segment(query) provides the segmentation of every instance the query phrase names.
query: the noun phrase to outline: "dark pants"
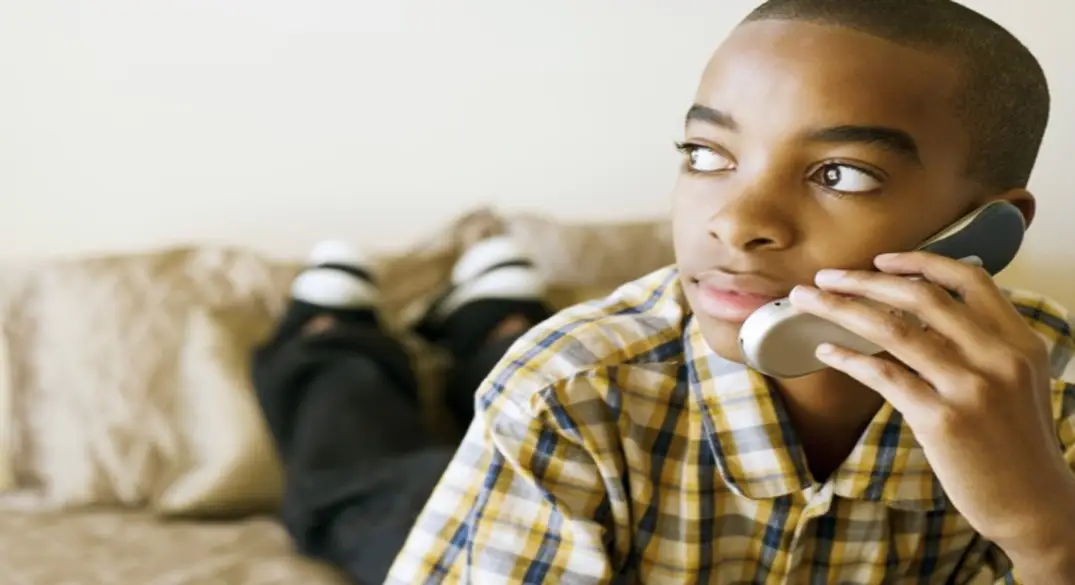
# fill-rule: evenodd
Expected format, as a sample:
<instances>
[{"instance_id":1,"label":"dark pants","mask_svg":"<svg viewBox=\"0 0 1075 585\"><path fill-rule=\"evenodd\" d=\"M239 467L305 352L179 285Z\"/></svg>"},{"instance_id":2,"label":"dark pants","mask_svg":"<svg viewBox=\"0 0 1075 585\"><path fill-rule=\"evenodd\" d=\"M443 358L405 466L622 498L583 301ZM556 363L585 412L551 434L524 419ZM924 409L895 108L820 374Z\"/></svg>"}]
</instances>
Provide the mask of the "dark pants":
<instances>
[{"instance_id":1,"label":"dark pants","mask_svg":"<svg viewBox=\"0 0 1075 585\"><path fill-rule=\"evenodd\" d=\"M359 584L382 583L415 520L454 453L456 445L439 443L423 423L408 358L399 345L370 324L344 323L325 333L310 335L279 335L254 354L253 380L263 410L285 468L286 482L282 513L283 523L301 552L340 567ZM473 414L474 391L516 338L484 342L466 355L456 355L456 364L448 379L447 406L461 428L468 426Z\"/></svg>"}]
</instances>

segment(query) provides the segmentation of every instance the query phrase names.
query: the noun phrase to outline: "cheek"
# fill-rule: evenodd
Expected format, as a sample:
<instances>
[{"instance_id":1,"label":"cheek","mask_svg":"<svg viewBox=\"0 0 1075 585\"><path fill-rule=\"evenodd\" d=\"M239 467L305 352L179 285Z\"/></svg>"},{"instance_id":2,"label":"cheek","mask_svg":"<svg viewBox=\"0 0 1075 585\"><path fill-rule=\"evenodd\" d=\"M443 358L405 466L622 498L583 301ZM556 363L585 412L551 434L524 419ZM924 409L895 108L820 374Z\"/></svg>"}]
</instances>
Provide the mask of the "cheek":
<instances>
[{"instance_id":1,"label":"cheek","mask_svg":"<svg viewBox=\"0 0 1075 585\"><path fill-rule=\"evenodd\" d=\"M849 268L871 268L875 257L880 254L913 250L949 222L960 216L965 199L951 195L959 188L945 177L937 177L921 171L900 173L887 183L885 191L875 198L845 198L829 201L809 225L811 260L817 260L816 265Z\"/></svg>"},{"instance_id":2,"label":"cheek","mask_svg":"<svg viewBox=\"0 0 1075 585\"><path fill-rule=\"evenodd\" d=\"M692 196L692 188L691 181L681 173L677 179L673 187L671 197L673 215L673 219L678 221L681 215L688 213L689 208L696 205L696 198Z\"/></svg>"},{"instance_id":3,"label":"cheek","mask_svg":"<svg viewBox=\"0 0 1075 585\"><path fill-rule=\"evenodd\" d=\"M880 254L913 249L921 239L914 224L907 224L915 218L899 218L890 213L876 215L870 214L843 218L839 225L817 226L810 230L812 236L808 247L810 262L815 269L828 268L867 269L872 266L874 258Z\"/></svg>"},{"instance_id":4,"label":"cheek","mask_svg":"<svg viewBox=\"0 0 1075 585\"><path fill-rule=\"evenodd\" d=\"M706 199L705 194L699 192L698 182L682 176L677 182L672 194L672 216L673 242L677 258L681 260L689 256L691 250L696 250L699 246L704 245L704 241L707 236L707 220L714 211L706 209Z\"/></svg>"}]
</instances>

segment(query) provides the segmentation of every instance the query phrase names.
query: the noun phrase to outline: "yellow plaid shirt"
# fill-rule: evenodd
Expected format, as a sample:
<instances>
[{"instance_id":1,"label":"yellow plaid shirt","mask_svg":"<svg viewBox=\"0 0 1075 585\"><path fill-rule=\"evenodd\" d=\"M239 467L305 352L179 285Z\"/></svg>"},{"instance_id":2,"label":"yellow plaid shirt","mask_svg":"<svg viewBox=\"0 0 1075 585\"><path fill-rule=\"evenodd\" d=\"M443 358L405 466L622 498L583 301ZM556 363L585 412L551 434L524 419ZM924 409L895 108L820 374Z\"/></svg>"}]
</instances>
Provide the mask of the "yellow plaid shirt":
<instances>
[{"instance_id":1,"label":"yellow plaid shirt","mask_svg":"<svg viewBox=\"0 0 1075 585\"><path fill-rule=\"evenodd\" d=\"M753 584L984 583L1010 579L1010 562L998 548L978 536L948 501L900 414L887 405L878 412L843 465L822 485L811 478L799 443L780 402L760 374L716 356L704 342L682 296L676 271L669 267L622 287L608 298L566 310L519 340L479 390L477 416L392 568L387 583L538 583ZM1072 333L1062 309L1038 297L1013 293L1013 301L1053 349L1055 378L1071 377ZM1059 441L1071 459L1075 437L1075 387L1059 381L1053 387Z\"/></svg>"}]
</instances>

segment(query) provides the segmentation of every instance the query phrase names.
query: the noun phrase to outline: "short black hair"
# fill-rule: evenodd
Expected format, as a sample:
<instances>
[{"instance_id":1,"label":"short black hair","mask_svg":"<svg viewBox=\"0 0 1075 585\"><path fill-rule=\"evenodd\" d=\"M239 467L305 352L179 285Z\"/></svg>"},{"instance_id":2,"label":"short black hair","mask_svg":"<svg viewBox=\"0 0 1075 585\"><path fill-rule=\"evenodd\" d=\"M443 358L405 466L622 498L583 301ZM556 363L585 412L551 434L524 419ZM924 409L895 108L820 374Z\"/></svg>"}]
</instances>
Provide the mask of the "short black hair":
<instances>
[{"instance_id":1,"label":"short black hair","mask_svg":"<svg viewBox=\"0 0 1075 585\"><path fill-rule=\"evenodd\" d=\"M1036 58L1015 36L995 22L963 5L951 0L768 0L745 18L744 23L762 20L789 20L846 27L906 46L937 52L956 59L962 70L964 84L956 105L972 145L967 173L987 188L1003 191L1026 187L1039 152L1049 117L1050 95L1045 74Z\"/></svg>"}]
</instances>

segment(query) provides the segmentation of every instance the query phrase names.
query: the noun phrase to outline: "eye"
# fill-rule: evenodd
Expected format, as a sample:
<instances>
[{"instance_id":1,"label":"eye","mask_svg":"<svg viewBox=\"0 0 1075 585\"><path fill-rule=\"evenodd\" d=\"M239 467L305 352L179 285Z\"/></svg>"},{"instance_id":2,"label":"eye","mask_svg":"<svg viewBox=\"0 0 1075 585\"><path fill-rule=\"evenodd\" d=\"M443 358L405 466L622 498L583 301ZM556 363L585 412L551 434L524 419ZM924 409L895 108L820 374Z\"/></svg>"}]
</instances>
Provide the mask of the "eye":
<instances>
[{"instance_id":1,"label":"eye","mask_svg":"<svg viewBox=\"0 0 1075 585\"><path fill-rule=\"evenodd\" d=\"M847 164L830 163L819 167L811 177L813 181L825 188L837 192L849 194L861 194L868 193L878 190L882 185L882 181L875 173Z\"/></svg>"},{"instance_id":2,"label":"eye","mask_svg":"<svg viewBox=\"0 0 1075 585\"><path fill-rule=\"evenodd\" d=\"M705 146L694 144L679 144L676 148L685 155L687 159L686 163L689 170L693 172L707 173L718 172L731 169L734 165L728 158L715 150Z\"/></svg>"}]
</instances>

